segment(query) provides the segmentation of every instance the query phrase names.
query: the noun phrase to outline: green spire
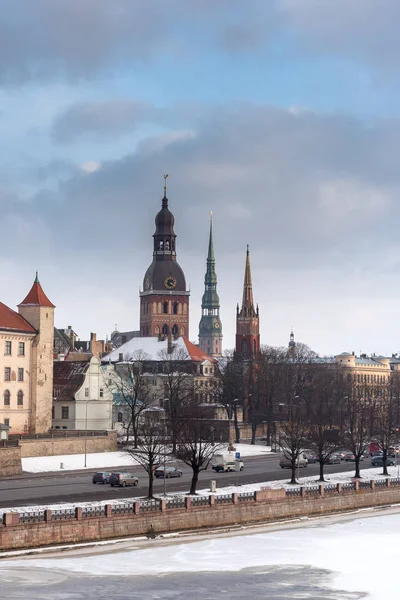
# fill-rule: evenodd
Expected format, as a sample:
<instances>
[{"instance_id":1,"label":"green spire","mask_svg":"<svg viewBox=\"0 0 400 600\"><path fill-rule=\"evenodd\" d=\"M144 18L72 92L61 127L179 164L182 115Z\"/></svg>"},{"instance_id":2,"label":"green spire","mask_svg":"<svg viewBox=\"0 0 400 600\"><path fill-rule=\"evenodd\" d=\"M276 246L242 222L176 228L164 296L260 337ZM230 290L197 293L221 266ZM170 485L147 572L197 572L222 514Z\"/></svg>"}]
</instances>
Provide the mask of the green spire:
<instances>
[{"instance_id":1,"label":"green spire","mask_svg":"<svg viewBox=\"0 0 400 600\"><path fill-rule=\"evenodd\" d=\"M36 270L36 275L34 283L39 283L38 272L38 270Z\"/></svg>"},{"instance_id":2,"label":"green spire","mask_svg":"<svg viewBox=\"0 0 400 600\"><path fill-rule=\"evenodd\" d=\"M207 263L211 262L215 263L214 249L213 240L212 218L212 210L210 213L210 226L209 243L208 252Z\"/></svg>"}]
</instances>

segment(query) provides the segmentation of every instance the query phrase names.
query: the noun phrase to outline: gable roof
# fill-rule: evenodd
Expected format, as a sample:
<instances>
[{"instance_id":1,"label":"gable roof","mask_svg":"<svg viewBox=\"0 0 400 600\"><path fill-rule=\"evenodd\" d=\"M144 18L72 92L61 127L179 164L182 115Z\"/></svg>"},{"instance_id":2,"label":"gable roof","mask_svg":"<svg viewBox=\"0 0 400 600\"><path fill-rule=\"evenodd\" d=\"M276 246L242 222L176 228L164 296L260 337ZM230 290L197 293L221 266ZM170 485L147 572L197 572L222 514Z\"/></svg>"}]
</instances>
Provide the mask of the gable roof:
<instances>
[{"instance_id":1,"label":"gable roof","mask_svg":"<svg viewBox=\"0 0 400 600\"><path fill-rule=\"evenodd\" d=\"M37 332L32 325L16 312L11 309L4 304L0 302L0 330L2 330L36 334Z\"/></svg>"},{"instance_id":2,"label":"gable roof","mask_svg":"<svg viewBox=\"0 0 400 600\"><path fill-rule=\"evenodd\" d=\"M173 353L168 355L168 338L160 339L156 337L135 337L102 358L102 363L115 362L119 362L121 353L124 361L140 360L149 361L165 361L171 358L172 360L202 362L208 360L213 363L218 362L214 358L205 353L198 347L183 337L179 337L172 341Z\"/></svg>"},{"instance_id":3,"label":"gable roof","mask_svg":"<svg viewBox=\"0 0 400 600\"><path fill-rule=\"evenodd\" d=\"M37 274L31 289L26 297L18 306L22 306L31 305L55 308L55 307L46 296L38 279Z\"/></svg>"},{"instance_id":4,"label":"gable roof","mask_svg":"<svg viewBox=\"0 0 400 600\"><path fill-rule=\"evenodd\" d=\"M89 367L89 362L75 361L55 361L53 364L53 385L55 392L54 396L56 401L69 401L74 400L75 394L83 384L85 379L85 374Z\"/></svg>"}]
</instances>

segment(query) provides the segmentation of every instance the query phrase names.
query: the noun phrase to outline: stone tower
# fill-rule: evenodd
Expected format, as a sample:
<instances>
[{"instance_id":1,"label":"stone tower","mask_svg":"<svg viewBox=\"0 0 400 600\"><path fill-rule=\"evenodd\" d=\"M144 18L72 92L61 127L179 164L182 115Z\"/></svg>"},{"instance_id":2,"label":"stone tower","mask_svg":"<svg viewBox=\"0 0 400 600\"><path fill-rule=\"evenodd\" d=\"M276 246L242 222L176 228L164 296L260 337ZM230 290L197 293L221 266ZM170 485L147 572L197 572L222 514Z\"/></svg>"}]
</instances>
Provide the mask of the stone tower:
<instances>
[{"instance_id":1,"label":"stone tower","mask_svg":"<svg viewBox=\"0 0 400 600\"><path fill-rule=\"evenodd\" d=\"M208 354L216 358L222 356L222 325L220 317L220 303L217 291L217 276L215 270L215 261L213 241L212 216L211 214L210 223L210 229L206 272L205 277L205 290L202 299L202 314L199 326L199 345L201 349Z\"/></svg>"},{"instance_id":2,"label":"stone tower","mask_svg":"<svg viewBox=\"0 0 400 600\"><path fill-rule=\"evenodd\" d=\"M154 241L153 252L153 260L145 274L143 284L143 289L140 293L140 336L144 337L149 336L168 335L189 337L189 300L190 292L186 290L186 283L183 271L177 261L176 254L176 235L174 231L174 217L168 207L168 200L166 194L166 185L164 185L164 196L162 200L162 207L155 219L156 230L153 236Z\"/></svg>"},{"instance_id":3,"label":"stone tower","mask_svg":"<svg viewBox=\"0 0 400 600\"><path fill-rule=\"evenodd\" d=\"M45 295L37 275L31 289L26 297L18 306L19 314L35 328L38 333L32 342L31 367L30 387L31 407L31 415L30 432L35 433L46 433L52 426L53 373L54 314L55 307Z\"/></svg>"},{"instance_id":4,"label":"stone tower","mask_svg":"<svg viewBox=\"0 0 400 600\"><path fill-rule=\"evenodd\" d=\"M256 310L254 306L250 263L249 246L247 246L245 269L242 304L241 309L237 304L236 338L235 357L240 360L257 360L260 355L259 313L258 304Z\"/></svg>"}]
</instances>

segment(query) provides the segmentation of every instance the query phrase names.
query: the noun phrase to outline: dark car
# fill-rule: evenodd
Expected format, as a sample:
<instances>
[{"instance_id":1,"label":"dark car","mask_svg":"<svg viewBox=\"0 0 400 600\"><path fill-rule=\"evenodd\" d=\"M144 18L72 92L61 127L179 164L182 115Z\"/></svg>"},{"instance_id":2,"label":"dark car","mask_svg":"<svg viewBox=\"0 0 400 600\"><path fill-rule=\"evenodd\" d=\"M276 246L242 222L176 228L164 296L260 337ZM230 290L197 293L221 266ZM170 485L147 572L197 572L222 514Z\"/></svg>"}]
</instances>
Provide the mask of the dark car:
<instances>
[{"instance_id":1,"label":"dark car","mask_svg":"<svg viewBox=\"0 0 400 600\"><path fill-rule=\"evenodd\" d=\"M344 457L344 460L347 462L355 462L355 455L351 452L347 452ZM364 460L364 456L362 454L360 457L360 461L362 461Z\"/></svg>"},{"instance_id":2,"label":"dark car","mask_svg":"<svg viewBox=\"0 0 400 600\"><path fill-rule=\"evenodd\" d=\"M371 465L375 467L382 466L383 466L383 456L373 456L371 460ZM395 460L392 458L388 457L386 461L386 465L389 466L395 466Z\"/></svg>"},{"instance_id":3,"label":"dark car","mask_svg":"<svg viewBox=\"0 0 400 600\"><path fill-rule=\"evenodd\" d=\"M93 476L92 482L95 484L100 483L107 484L109 483L109 479L111 475L111 472L96 472Z\"/></svg>"},{"instance_id":4,"label":"dark car","mask_svg":"<svg viewBox=\"0 0 400 600\"><path fill-rule=\"evenodd\" d=\"M341 463L341 459L340 455L333 453L325 458L324 464L328 465L339 464Z\"/></svg>"},{"instance_id":5,"label":"dark car","mask_svg":"<svg viewBox=\"0 0 400 600\"><path fill-rule=\"evenodd\" d=\"M155 477L158 478L164 478L164 474L165 474L165 478L177 477L181 477L183 473L181 473L183 472L175 467L167 466L166 466L164 471L164 467L157 467L154 472Z\"/></svg>"},{"instance_id":6,"label":"dark car","mask_svg":"<svg viewBox=\"0 0 400 600\"><path fill-rule=\"evenodd\" d=\"M124 473L112 473L109 479L109 484L110 482L111 487L118 486L125 487L128 485L132 485L137 486L139 481L138 477L130 473L122 472Z\"/></svg>"},{"instance_id":7,"label":"dark car","mask_svg":"<svg viewBox=\"0 0 400 600\"><path fill-rule=\"evenodd\" d=\"M308 463L308 464L312 464L318 462L318 456L315 452L306 450L304 453L306 456Z\"/></svg>"}]
</instances>

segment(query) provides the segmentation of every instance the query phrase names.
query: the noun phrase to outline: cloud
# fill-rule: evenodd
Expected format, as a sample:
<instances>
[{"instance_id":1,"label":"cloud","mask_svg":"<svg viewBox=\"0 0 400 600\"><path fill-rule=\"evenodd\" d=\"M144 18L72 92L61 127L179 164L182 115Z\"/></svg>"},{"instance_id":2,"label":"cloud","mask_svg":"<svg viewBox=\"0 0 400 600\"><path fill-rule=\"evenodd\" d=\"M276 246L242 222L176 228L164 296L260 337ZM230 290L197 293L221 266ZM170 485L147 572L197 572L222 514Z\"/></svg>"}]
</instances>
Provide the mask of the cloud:
<instances>
[{"instance_id":1,"label":"cloud","mask_svg":"<svg viewBox=\"0 0 400 600\"><path fill-rule=\"evenodd\" d=\"M97 161L88 161L86 162L81 164L80 166L81 170L82 170L87 173L94 173L100 169L101 167L101 163Z\"/></svg>"},{"instance_id":2,"label":"cloud","mask_svg":"<svg viewBox=\"0 0 400 600\"><path fill-rule=\"evenodd\" d=\"M87 102L75 104L60 114L53 123L52 132L53 138L59 143L70 143L82 138L94 140L115 138L133 131L141 123L162 121L162 111L144 103L125 100L114 100L102 102Z\"/></svg>"},{"instance_id":3,"label":"cloud","mask_svg":"<svg viewBox=\"0 0 400 600\"><path fill-rule=\"evenodd\" d=\"M361 297L366 311L373 315L386 288L400 295L400 264L392 259L400 253L400 237L398 233L400 175L397 165L400 122L380 120L365 122L356 118L246 104L212 108L193 123L190 133L179 131L152 137L137 146L136 151L117 160L102 161L100 170L93 168L89 178L81 169L61 180L56 190L43 189L23 205L4 206L6 228L3 239L4 261L17 254L28 256L33 265L55 263L68 280L74 280L74 272L83 272L87 288L101 290L106 276L122 313L110 318L125 327L135 327L138 319L137 291L151 258L155 215L161 203L164 173L169 173L168 195L176 223L178 259L185 271L192 291L192 339L196 338L204 274L209 210L213 210L216 253L226 344L232 346L235 303L240 300L246 243L250 243L256 301L261 304L264 342L285 343L282 337L294 322L310 332L309 342L322 351L330 351L318 332L329 330L329 322L335 319L334 350L341 350L339 335L345 331L344 348L355 345L335 307L338 299L353 313ZM82 328L93 317L78 310L71 299L68 310L77 315ZM366 348L368 333L356 328L360 346ZM104 325L110 317L106 305L98 311ZM374 324L377 333L383 327L386 316ZM60 305L64 298L54 300Z\"/></svg>"}]
</instances>

